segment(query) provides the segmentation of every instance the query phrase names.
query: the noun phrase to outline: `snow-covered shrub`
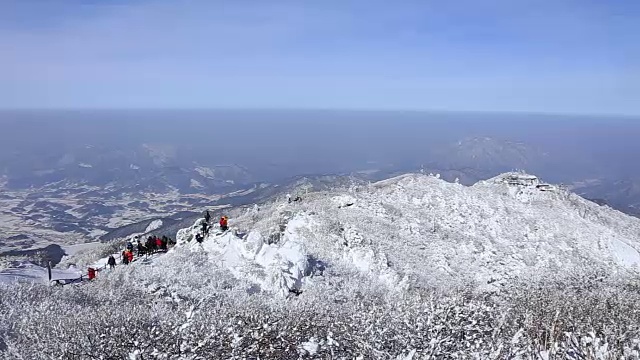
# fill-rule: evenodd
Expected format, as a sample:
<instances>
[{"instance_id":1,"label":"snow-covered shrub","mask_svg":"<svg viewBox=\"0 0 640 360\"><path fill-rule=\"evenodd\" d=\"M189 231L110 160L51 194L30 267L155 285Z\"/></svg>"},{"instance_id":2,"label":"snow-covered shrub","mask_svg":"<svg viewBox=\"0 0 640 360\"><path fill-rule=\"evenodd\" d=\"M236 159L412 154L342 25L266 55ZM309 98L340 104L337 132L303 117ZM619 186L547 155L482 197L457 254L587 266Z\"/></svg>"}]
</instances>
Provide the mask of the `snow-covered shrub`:
<instances>
[{"instance_id":1,"label":"snow-covered shrub","mask_svg":"<svg viewBox=\"0 0 640 360\"><path fill-rule=\"evenodd\" d=\"M0 270L3 269L13 267L17 264L23 261L27 261L28 260L26 256L2 255L4 256L0 256Z\"/></svg>"},{"instance_id":2,"label":"snow-covered shrub","mask_svg":"<svg viewBox=\"0 0 640 360\"><path fill-rule=\"evenodd\" d=\"M507 318L513 328L521 329L516 342L521 346L539 351L551 356L578 358L607 358L615 354L629 358L638 358L640 335L640 294L634 286L637 282L637 278L617 277L595 271L582 273L580 279L560 278L531 284L530 287L515 287L510 291L503 293L502 301L510 305L510 314Z\"/></svg>"},{"instance_id":3,"label":"snow-covered shrub","mask_svg":"<svg viewBox=\"0 0 640 360\"><path fill-rule=\"evenodd\" d=\"M412 354L414 359L432 358L487 359L491 358L554 359L581 359L638 358L640 331L640 296L634 279L606 277L559 286L563 280L522 284L496 296L463 288L455 291L428 289L415 290L400 297L388 294L384 287L368 283L364 278L342 284L321 284L287 301L274 301L271 296L249 294L226 288L214 280L195 276L192 283L179 284L189 278L166 268L172 284L154 288L153 282L162 283L157 277L148 283L133 275L132 267L122 268L115 278L77 286L55 287L17 285L0 289L0 336L6 345L3 356L10 359L83 358L185 359L222 358L296 359L301 358L346 358L391 359ZM180 290L195 296L175 296ZM198 271L198 266L182 270ZM161 276L163 268L153 269Z\"/></svg>"}]
</instances>

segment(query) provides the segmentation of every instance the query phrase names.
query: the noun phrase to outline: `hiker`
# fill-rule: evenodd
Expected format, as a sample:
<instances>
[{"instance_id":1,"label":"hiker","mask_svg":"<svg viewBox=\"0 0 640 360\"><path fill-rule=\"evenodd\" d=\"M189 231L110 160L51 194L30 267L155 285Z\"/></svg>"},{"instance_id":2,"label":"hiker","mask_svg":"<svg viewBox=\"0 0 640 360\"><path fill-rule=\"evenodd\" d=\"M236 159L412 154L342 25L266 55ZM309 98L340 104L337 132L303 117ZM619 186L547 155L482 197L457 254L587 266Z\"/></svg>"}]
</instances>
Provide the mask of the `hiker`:
<instances>
[{"instance_id":1,"label":"hiker","mask_svg":"<svg viewBox=\"0 0 640 360\"><path fill-rule=\"evenodd\" d=\"M128 249L126 253L127 257L128 263L131 263L133 260L133 252L129 250Z\"/></svg>"},{"instance_id":2,"label":"hiker","mask_svg":"<svg viewBox=\"0 0 640 360\"><path fill-rule=\"evenodd\" d=\"M146 247L149 254L153 253L155 249L155 242L153 237L151 236L149 236L147 240Z\"/></svg>"},{"instance_id":3,"label":"hiker","mask_svg":"<svg viewBox=\"0 0 640 360\"><path fill-rule=\"evenodd\" d=\"M221 231L223 231L223 232L228 230L228 220L227 216L222 216L219 223Z\"/></svg>"},{"instance_id":4,"label":"hiker","mask_svg":"<svg viewBox=\"0 0 640 360\"><path fill-rule=\"evenodd\" d=\"M204 239L204 237L200 234L196 234L196 237L195 238L198 243L202 243Z\"/></svg>"},{"instance_id":5,"label":"hiker","mask_svg":"<svg viewBox=\"0 0 640 360\"><path fill-rule=\"evenodd\" d=\"M208 210L207 210L205 214L205 217L204 218L206 223L208 224L210 222L211 216Z\"/></svg>"},{"instance_id":6,"label":"hiker","mask_svg":"<svg viewBox=\"0 0 640 360\"><path fill-rule=\"evenodd\" d=\"M208 233L209 227L207 222L203 222L202 225L202 236L204 237L208 235Z\"/></svg>"},{"instance_id":7,"label":"hiker","mask_svg":"<svg viewBox=\"0 0 640 360\"><path fill-rule=\"evenodd\" d=\"M163 235L163 237L161 239L161 250L166 251L167 251L168 238L167 237Z\"/></svg>"},{"instance_id":8,"label":"hiker","mask_svg":"<svg viewBox=\"0 0 640 360\"><path fill-rule=\"evenodd\" d=\"M138 256L141 256L145 254L146 250L143 244L138 240L137 246Z\"/></svg>"},{"instance_id":9,"label":"hiker","mask_svg":"<svg viewBox=\"0 0 640 360\"><path fill-rule=\"evenodd\" d=\"M116 264L116 259L112 256L114 255L110 255L108 259L107 264L108 265L110 269L114 269Z\"/></svg>"},{"instance_id":10,"label":"hiker","mask_svg":"<svg viewBox=\"0 0 640 360\"><path fill-rule=\"evenodd\" d=\"M133 249L133 245L131 241L129 241L128 243L127 241L126 248L127 250L132 251Z\"/></svg>"},{"instance_id":11,"label":"hiker","mask_svg":"<svg viewBox=\"0 0 640 360\"><path fill-rule=\"evenodd\" d=\"M288 203L291 203L292 202L291 195L292 194L288 194L286 195Z\"/></svg>"},{"instance_id":12,"label":"hiker","mask_svg":"<svg viewBox=\"0 0 640 360\"><path fill-rule=\"evenodd\" d=\"M160 238L158 237L156 237L155 240L155 245L157 250L161 250L162 248L162 242Z\"/></svg>"},{"instance_id":13,"label":"hiker","mask_svg":"<svg viewBox=\"0 0 640 360\"><path fill-rule=\"evenodd\" d=\"M127 254L127 250L125 249L122 253L122 264L127 265L129 264L129 258Z\"/></svg>"}]
</instances>

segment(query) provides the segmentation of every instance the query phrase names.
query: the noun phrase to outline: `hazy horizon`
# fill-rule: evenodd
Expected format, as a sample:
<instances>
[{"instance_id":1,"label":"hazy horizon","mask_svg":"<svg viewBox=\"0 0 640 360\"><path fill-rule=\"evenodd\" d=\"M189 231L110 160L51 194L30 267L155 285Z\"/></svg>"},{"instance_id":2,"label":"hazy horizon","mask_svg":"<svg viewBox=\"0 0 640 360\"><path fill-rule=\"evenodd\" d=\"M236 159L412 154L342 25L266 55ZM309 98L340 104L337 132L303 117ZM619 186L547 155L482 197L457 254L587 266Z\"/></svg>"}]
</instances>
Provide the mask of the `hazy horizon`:
<instances>
[{"instance_id":1,"label":"hazy horizon","mask_svg":"<svg viewBox=\"0 0 640 360\"><path fill-rule=\"evenodd\" d=\"M0 123L6 128L0 135L0 146L5 158L17 152L34 156L33 163L42 163L42 156L57 161L70 153L79 155L88 151L86 145L100 146L109 151L124 151L140 155L142 144L169 146L179 164L203 163L218 164L233 163L275 176L281 173L289 175L316 172L335 172L366 168L368 164L392 164L394 168L410 170L445 159L457 164L472 161L475 152L480 151L489 171L500 162L502 170L511 160L515 166L523 161L522 156L530 157L530 168L541 171L550 178L574 178L581 174L602 174L609 168L612 174L638 175L636 166L630 166L639 150L640 122L630 117L546 115L540 114L405 111L271 110L66 110L0 111ZM440 154L445 148L455 152L457 142L475 137L491 137L496 141L485 146L468 144L468 154ZM21 157L15 157L11 162L15 167L25 168ZM518 155L518 146L527 148L526 154ZM545 153L554 154L549 158L544 158ZM461 156L465 159L447 159Z\"/></svg>"}]
</instances>

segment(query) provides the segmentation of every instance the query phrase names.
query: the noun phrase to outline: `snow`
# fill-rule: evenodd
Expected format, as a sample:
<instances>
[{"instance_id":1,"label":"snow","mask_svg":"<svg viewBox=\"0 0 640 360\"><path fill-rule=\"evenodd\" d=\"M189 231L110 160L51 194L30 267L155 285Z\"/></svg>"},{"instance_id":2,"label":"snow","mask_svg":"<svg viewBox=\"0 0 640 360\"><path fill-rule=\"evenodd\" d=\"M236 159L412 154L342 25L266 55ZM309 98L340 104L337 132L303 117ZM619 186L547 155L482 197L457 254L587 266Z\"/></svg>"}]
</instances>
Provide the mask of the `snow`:
<instances>
[{"instance_id":1,"label":"snow","mask_svg":"<svg viewBox=\"0 0 640 360\"><path fill-rule=\"evenodd\" d=\"M207 167L201 166L199 166L194 169L199 175L200 175L205 178L211 179L215 179L215 170Z\"/></svg>"},{"instance_id":2,"label":"snow","mask_svg":"<svg viewBox=\"0 0 640 360\"><path fill-rule=\"evenodd\" d=\"M640 253L635 249L629 245L617 239L611 239L611 250L616 259L619 263L629 267L638 266L640 267Z\"/></svg>"},{"instance_id":3,"label":"snow","mask_svg":"<svg viewBox=\"0 0 640 360\"><path fill-rule=\"evenodd\" d=\"M536 187L536 183L515 184L501 181L513 175L509 173L468 187L420 174L409 174L375 183L359 189L342 189L306 194L302 201L290 204L283 200L260 205L260 211L241 211L230 217L232 231L218 235L216 226L200 247L193 239L200 228L200 220L193 227L179 231L178 242L208 252L212 266L227 268L236 278L258 286L260 290L283 294L312 285L313 259L332 266L331 277L351 276L355 272L393 291L403 292L412 284L450 285L456 281L474 281L483 289L495 289L521 277L538 274L543 268L560 271L586 264L597 264L608 268L635 271L640 270L640 244L636 235L640 232L640 220L606 207L601 207L564 190L542 191ZM524 179L538 179L533 176L517 173Z\"/></svg>"},{"instance_id":4,"label":"snow","mask_svg":"<svg viewBox=\"0 0 640 360\"><path fill-rule=\"evenodd\" d=\"M98 242L88 242L90 243L85 243L77 244L62 246L62 248L65 252L67 256L72 256L82 251L84 251L92 249L98 247L102 245L102 243Z\"/></svg>"},{"instance_id":5,"label":"snow","mask_svg":"<svg viewBox=\"0 0 640 360\"><path fill-rule=\"evenodd\" d=\"M184 246L190 246L193 251L205 250L209 254L212 264L218 264L229 270L237 277L259 286L261 291L268 291L285 295L292 290L298 290L302 287L305 274L309 272L309 265L305 248L297 232L298 228L305 227L308 219L304 217L299 217L290 222L279 244L267 244L262 234L258 231L251 231L243 239L230 231L223 233L216 233L219 229L213 228L200 246L194 239L196 234L201 230L201 218L190 228L179 231L177 237L178 244Z\"/></svg>"},{"instance_id":6,"label":"snow","mask_svg":"<svg viewBox=\"0 0 640 360\"><path fill-rule=\"evenodd\" d=\"M201 245L195 241L203 219L178 232L176 251L205 252L210 267L223 269L253 292L265 292L287 296L313 286L325 276L328 282L335 278L359 276L395 292L404 292L412 285L451 285L458 281L473 281L485 289L496 289L512 280L548 269L560 271L584 264L594 264L612 269L640 270L640 244L636 235L640 232L640 220L606 207L601 207L564 190L541 191L533 185L511 184L494 180L505 178L508 174L467 187L422 174L408 174L359 188L339 189L308 193L300 202L290 203L283 199L261 204L258 212L249 208L230 212L230 230L223 233L215 224ZM182 267L181 263L171 263L177 252L172 250L162 257L164 266ZM163 224L159 219L150 223L146 231L152 231ZM96 260L95 267L103 267L105 259ZM28 270L24 277L38 277L30 274L37 270ZM143 262L153 264L158 255ZM89 245L78 245L72 252Z\"/></svg>"},{"instance_id":7,"label":"snow","mask_svg":"<svg viewBox=\"0 0 640 360\"><path fill-rule=\"evenodd\" d=\"M7 284L19 282L48 283L48 269L28 262L23 262L11 268L0 270L0 283ZM83 274L78 269L70 268L66 270L58 269L52 269L52 280L65 279L78 279Z\"/></svg>"},{"instance_id":8,"label":"snow","mask_svg":"<svg viewBox=\"0 0 640 360\"><path fill-rule=\"evenodd\" d=\"M340 196L335 196L332 200L335 205L340 208L341 208L353 205L356 201L357 200L353 197L348 195L338 195Z\"/></svg>"},{"instance_id":9,"label":"snow","mask_svg":"<svg viewBox=\"0 0 640 360\"><path fill-rule=\"evenodd\" d=\"M317 353L319 349L319 345L316 339L312 338L307 341L308 342L303 342L301 345L301 349L302 349L308 353L308 354L313 356Z\"/></svg>"},{"instance_id":10,"label":"snow","mask_svg":"<svg viewBox=\"0 0 640 360\"><path fill-rule=\"evenodd\" d=\"M205 187L198 181L194 179L191 179L190 182L190 188L201 189Z\"/></svg>"},{"instance_id":11,"label":"snow","mask_svg":"<svg viewBox=\"0 0 640 360\"><path fill-rule=\"evenodd\" d=\"M459 285L477 285L478 290L498 290L514 281L529 284L538 276L567 273L584 265L617 273L640 271L640 220L583 199L560 188L553 191L541 191L534 185L496 181L483 181L469 187L418 174L410 174L368 185L311 192L300 201L289 203L282 194L265 203L228 210L230 230L222 232L215 223L201 244L194 239L201 230L203 218L177 233L177 245L166 253L157 253L116 269L101 272L93 283L72 289L104 290L105 299L125 284L141 294L160 304L171 303L169 313L179 315L177 322L172 322L172 335L204 330L203 324L218 316L225 320L214 325L224 331L235 353L248 348L247 343L258 343L258 337L249 338L282 317L269 315L252 324L249 332L241 332L249 324L239 321L227 322L227 310L239 305L241 313L263 315L274 308L296 317L292 323L295 328L272 333L278 337L296 336L290 344L300 357L327 357L340 347L349 347L354 335L365 335L362 339L388 338L407 339L413 329L428 338L411 338L380 357L410 360L425 357L430 336L432 349L454 328L491 337L486 331L497 323L475 321L487 314L510 314L517 306L495 309L496 303L466 303L470 298L430 298L421 291L457 289ZM0 271L0 283L47 282L47 269L23 262L17 268ZM338 345L322 317L304 317L305 309L329 313L358 324L347 338L337 333ZM516 326L505 341L520 346L530 340L529 327L519 331ZM54 279L79 278L81 270L72 269L54 269ZM603 354L607 353L607 343L599 342L594 335L581 341L588 341ZM536 348L537 355L553 357L555 352ZM103 268L106 264L106 256L88 266ZM161 221L152 221L146 231L162 225ZM541 289L542 298L557 296ZM71 252L81 252L82 245L77 245ZM361 315L372 319L359 323ZM390 302L379 308L382 298ZM398 313L386 313L396 307L400 309ZM402 310L405 305L418 312ZM429 334L427 326L439 332ZM143 354L131 352L131 359ZM367 306L369 296L376 301ZM556 297L563 305L566 297ZM356 316L343 316L353 310Z\"/></svg>"},{"instance_id":12,"label":"snow","mask_svg":"<svg viewBox=\"0 0 640 360\"><path fill-rule=\"evenodd\" d=\"M158 229L161 227L162 227L163 223L161 219L156 219L149 224L145 230L145 233L148 233Z\"/></svg>"},{"instance_id":13,"label":"snow","mask_svg":"<svg viewBox=\"0 0 640 360\"><path fill-rule=\"evenodd\" d=\"M584 294L567 285L556 292L531 286L535 299L527 292L510 291L511 297L523 302L486 301L492 297L464 292L439 295L440 291L473 284L492 291L514 280L537 280L526 275L575 275L573 266L586 264L597 270L640 270L640 220L585 200L560 188L553 191L541 191L534 185L487 180L469 187L444 181L432 176L410 174L372 184L307 193L300 202L288 203L282 194L258 205L225 210L229 217L230 230L222 232L215 224L201 244L194 241L204 219L178 232L176 247L115 269L101 272L91 284L60 289L63 301L72 301L71 309L99 315L104 325L112 308L120 320L138 315L131 324L144 324L150 313L159 319L153 330L168 326L162 337L178 335L178 340L193 336L194 341L179 343L180 353L209 358L255 358L255 344L284 344L301 358L329 357L410 359L446 357L503 358L519 347L535 351L535 356L552 358L581 341L605 358L615 337L598 339L595 335L540 346L530 346L540 339L528 324L520 324L533 313L530 324L556 323L558 340L573 335L560 332L578 325L589 329L613 319L625 330L632 328L620 321L626 314L609 312L594 320L591 315L601 312L595 297L584 306L581 299L601 292L599 288ZM31 264L19 264L19 268L0 271L0 283L46 281L46 270ZM24 317L33 311L15 312L25 319L17 330L49 324L52 320L74 312L63 306L50 315L43 305L44 314L52 317ZM121 357L169 357L169 351L152 342L148 351L128 349ZM218 339L223 339L233 356L199 356L192 350L201 345L217 352ZM634 310L633 300L602 290L608 304ZM140 330L126 327L115 326L104 331L111 336L125 332L122 339L129 339ZM553 322L545 315L536 317L536 312L553 314L559 305L570 314ZM55 270L53 279L78 277L80 270ZM78 305L74 290L95 300ZM76 321L54 329L77 333ZM107 263L104 257L91 266L101 268ZM579 282L591 287L590 279L577 276ZM88 306L103 305L98 312ZM117 346L123 342L119 338L111 342ZM53 304L48 296L42 304ZM632 294L632 288L619 294ZM101 328L89 322L88 328Z\"/></svg>"},{"instance_id":14,"label":"snow","mask_svg":"<svg viewBox=\"0 0 640 360\"><path fill-rule=\"evenodd\" d=\"M413 360L414 357L416 353L416 350L414 349L410 351L409 352L406 356L399 355L397 358L397 360Z\"/></svg>"}]
</instances>

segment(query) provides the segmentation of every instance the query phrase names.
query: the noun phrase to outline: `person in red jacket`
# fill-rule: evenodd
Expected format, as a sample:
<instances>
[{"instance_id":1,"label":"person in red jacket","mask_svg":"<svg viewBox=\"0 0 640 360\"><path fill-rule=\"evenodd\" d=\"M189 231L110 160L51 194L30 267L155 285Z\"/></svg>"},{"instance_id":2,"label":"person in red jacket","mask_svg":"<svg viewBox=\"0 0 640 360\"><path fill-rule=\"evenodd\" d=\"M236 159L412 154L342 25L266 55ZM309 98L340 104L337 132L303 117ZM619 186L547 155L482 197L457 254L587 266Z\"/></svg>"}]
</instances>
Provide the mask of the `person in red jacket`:
<instances>
[{"instance_id":1,"label":"person in red jacket","mask_svg":"<svg viewBox=\"0 0 640 360\"><path fill-rule=\"evenodd\" d=\"M129 263L131 263L133 260L133 252L129 250L127 250L126 254L128 262Z\"/></svg>"},{"instance_id":2,"label":"person in red jacket","mask_svg":"<svg viewBox=\"0 0 640 360\"><path fill-rule=\"evenodd\" d=\"M160 238L158 237L156 237L155 240L156 249L160 250L162 247L162 242Z\"/></svg>"},{"instance_id":3,"label":"person in red jacket","mask_svg":"<svg viewBox=\"0 0 640 360\"><path fill-rule=\"evenodd\" d=\"M228 220L226 216L222 216L219 223L221 231L226 231L228 228Z\"/></svg>"}]
</instances>

